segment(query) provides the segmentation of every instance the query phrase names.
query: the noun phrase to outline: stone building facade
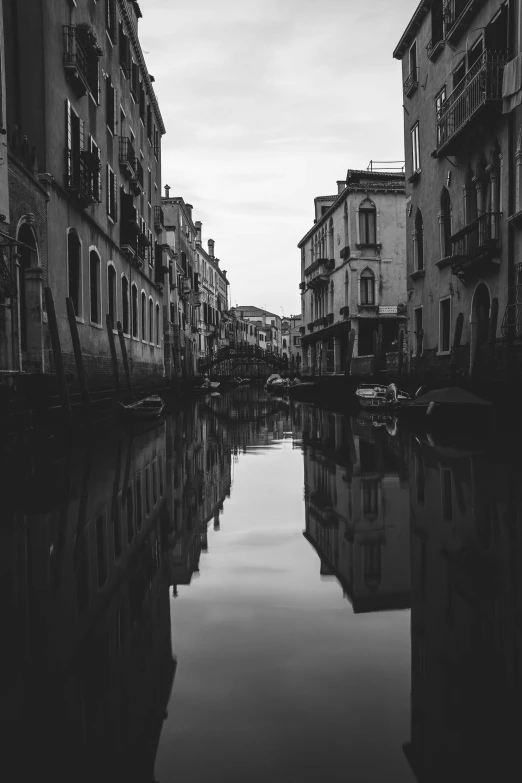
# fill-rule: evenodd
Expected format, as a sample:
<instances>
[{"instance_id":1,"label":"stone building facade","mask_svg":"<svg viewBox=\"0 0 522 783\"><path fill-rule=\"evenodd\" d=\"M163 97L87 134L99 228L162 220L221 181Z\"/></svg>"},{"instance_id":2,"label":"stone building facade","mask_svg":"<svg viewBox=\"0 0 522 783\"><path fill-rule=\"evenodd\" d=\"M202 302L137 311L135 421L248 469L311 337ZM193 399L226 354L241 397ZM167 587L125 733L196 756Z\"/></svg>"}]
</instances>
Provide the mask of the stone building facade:
<instances>
[{"instance_id":1,"label":"stone building facade","mask_svg":"<svg viewBox=\"0 0 522 783\"><path fill-rule=\"evenodd\" d=\"M241 317L250 322L255 324L259 327L260 335L260 347L273 352L279 355L282 353L282 321L281 317L262 308L255 306L250 306L238 305L235 310L241 313Z\"/></svg>"},{"instance_id":2,"label":"stone building facade","mask_svg":"<svg viewBox=\"0 0 522 783\"><path fill-rule=\"evenodd\" d=\"M522 315L519 303L522 279L518 212L521 208L516 179L522 157L520 91L507 85L507 98L502 105L504 72L508 63L512 73L520 64L520 2L488 1L477 3L435 0L419 4L393 54L402 61L407 192L408 313L412 331L411 350L417 370L433 380L447 377L451 364L462 378L506 380L515 367L522 332ZM457 322L464 319L460 339Z\"/></svg>"},{"instance_id":3,"label":"stone building facade","mask_svg":"<svg viewBox=\"0 0 522 783\"><path fill-rule=\"evenodd\" d=\"M5 43L7 127L14 146L10 171L17 208L12 212L17 224L12 228L31 251L17 253L20 368L34 373L53 368L53 353L48 351L47 316L41 289L47 284L53 295L65 369L74 378L76 371L65 298L72 300L87 376L92 386L114 386L106 319L121 323L134 382L150 383L163 378L163 332L162 295L167 265L163 257L162 225L159 216L161 177L161 136L165 130L138 37L139 4L128 0L78 4L46 0L37 14L31 0L4 0L4 22L11 32ZM46 220L46 232L38 225Z\"/></svg>"},{"instance_id":4,"label":"stone building facade","mask_svg":"<svg viewBox=\"0 0 522 783\"><path fill-rule=\"evenodd\" d=\"M394 350L400 329L406 327L406 256L404 174L399 171L362 171L348 170L346 181L337 182L338 194L316 198L314 225L297 245L301 249L302 351L303 372L314 374L340 373L344 372L350 330L355 331L354 357L363 357L362 361L353 361L352 372L365 371L372 360L364 361L374 353L374 332L383 327L383 351Z\"/></svg>"},{"instance_id":5,"label":"stone building facade","mask_svg":"<svg viewBox=\"0 0 522 783\"><path fill-rule=\"evenodd\" d=\"M282 356L287 359L291 370L300 371L301 365L301 336L302 314L292 315L282 318Z\"/></svg>"}]
</instances>

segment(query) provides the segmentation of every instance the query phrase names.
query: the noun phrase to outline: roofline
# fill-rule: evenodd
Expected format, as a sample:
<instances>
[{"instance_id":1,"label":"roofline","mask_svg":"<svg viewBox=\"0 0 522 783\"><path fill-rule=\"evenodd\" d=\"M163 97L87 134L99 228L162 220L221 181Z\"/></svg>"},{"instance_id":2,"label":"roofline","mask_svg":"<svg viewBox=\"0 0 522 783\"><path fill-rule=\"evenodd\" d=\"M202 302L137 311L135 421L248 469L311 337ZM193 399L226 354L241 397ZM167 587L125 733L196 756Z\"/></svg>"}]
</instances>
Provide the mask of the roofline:
<instances>
[{"instance_id":1,"label":"roofline","mask_svg":"<svg viewBox=\"0 0 522 783\"><path fill-rule=\"evenodd\" d=\"M328 209L298 243L297 247L301 248L313 234L335 211L338 206L346 199L349 194L359 191L368 191L372 189L370 188L358 185L347 185L343 191L338 195L333 203ZM366 175L371 175L373 178L378 179L378 174L385 174L393 179L402 178L406 179L404 173L371 172L352 170L348 170L347 180L350 174L358 173ZM405 191L405 180L403 188Z\"/></svg>"},{"instance_id":2,"label":"roofline","mask_svg":"<svg viewBox=\"0 0 522 783\"><path fill-rule=\"evenodd\" d=\"M425 16L432 6L432 0L421 0L393 53L393 58L400 60L403 57L407 47L418 30Z\"/></svg>"},{"instance_id":3,"label":"roofline","mask_svg":"<svg viewBox=\"0 0 522 783\"><path fill-rule=\"evenodd\" d=\"M125 0L118 0L120 11L125 20L128 31L135 49L137 58L141 66L148 93L153 106L162 136L166 133L165 127L159 107L159 105L148 70L141 46L137 30L133 23Z\"/></svg>"}]
</instances>

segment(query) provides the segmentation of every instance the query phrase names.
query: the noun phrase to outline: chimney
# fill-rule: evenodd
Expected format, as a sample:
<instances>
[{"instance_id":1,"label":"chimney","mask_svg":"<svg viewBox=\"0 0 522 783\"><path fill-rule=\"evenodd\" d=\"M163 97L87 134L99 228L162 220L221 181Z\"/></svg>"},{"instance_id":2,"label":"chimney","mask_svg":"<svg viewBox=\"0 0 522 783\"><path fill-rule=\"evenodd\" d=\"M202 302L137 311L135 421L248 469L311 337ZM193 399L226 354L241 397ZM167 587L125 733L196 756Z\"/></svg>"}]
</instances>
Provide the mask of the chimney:
<instances>
[{"instance_id":1,"label":"chimney","mask_svg":"<svg viewBox=\"0 0 522 783\"><path fill-rule=\"evenodd\" d=\"M192 221L192 213L193 205L186 203L185 206L188 212L189 216L189 217Z\"/></svg>"},{"instance_id":2,"label":"chimney","mask_svg":"<svg viewBox=\"0 0 522 783\"><path fill-rule=\"evenodd\" d=\"M345 189L346 185L346 181L337 181L338 193L339 195Z\"/></svg>"},{"instance_id":3,"label":"chimney","mask_svg":"<svg viewBox=\"0 0 522 783\"><path fill-rule=\"evenodd\" d=\"M214 260L215 264L219 267L219 262L220 264L219 258L215 257Z\"/></svg>"},{"instance_id":4,"label":"chimney","mask_svg":"<svg viewBox=\"0 0 522 783\"><path fill-rule=\"evenodd\" d=\"M169 185L165 185L165 198L169 198L170 187Z\"/></svg>"},{"instance_id":5,"label":"chimney","mask_svg":"<svg viewBox=\"0 0 522 783\"><path fill-rule=\"evenodd\" d=\"M208 253L211 258L214 258L214 251L215 243L213 239L209 239L208 242Z\"/></svg>"},{"instance_id":6,"label":"chimney","mask_svg":"<svg viewBox=\"0 0 522 783\"><path fill-rule=\"evenodd\" d=\"M196 221L195 223L196 235L196 245L201 246L202 242L202 222L200 221Z\"/></svg>"}]
</instances>

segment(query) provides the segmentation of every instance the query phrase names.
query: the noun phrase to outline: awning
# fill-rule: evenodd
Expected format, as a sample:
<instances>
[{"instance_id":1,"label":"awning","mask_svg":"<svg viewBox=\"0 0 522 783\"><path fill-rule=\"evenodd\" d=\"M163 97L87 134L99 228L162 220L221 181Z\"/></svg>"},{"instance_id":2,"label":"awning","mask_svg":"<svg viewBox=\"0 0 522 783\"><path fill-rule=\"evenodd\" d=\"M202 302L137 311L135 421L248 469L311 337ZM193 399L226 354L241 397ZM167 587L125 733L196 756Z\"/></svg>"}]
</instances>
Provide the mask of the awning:
<instances>
[{"instance_id":1,"label":"awning","mask_svg":"<svg viewBox=\"0 0 522 783\"><path fill-rule=\"evenodd\" d=\"M505 65L503 76L503 87L502 91L503 103L503 108L502 110L504 114L510 113L513 109L522 103L522 53Z\"/></svg>"}]
</instances>

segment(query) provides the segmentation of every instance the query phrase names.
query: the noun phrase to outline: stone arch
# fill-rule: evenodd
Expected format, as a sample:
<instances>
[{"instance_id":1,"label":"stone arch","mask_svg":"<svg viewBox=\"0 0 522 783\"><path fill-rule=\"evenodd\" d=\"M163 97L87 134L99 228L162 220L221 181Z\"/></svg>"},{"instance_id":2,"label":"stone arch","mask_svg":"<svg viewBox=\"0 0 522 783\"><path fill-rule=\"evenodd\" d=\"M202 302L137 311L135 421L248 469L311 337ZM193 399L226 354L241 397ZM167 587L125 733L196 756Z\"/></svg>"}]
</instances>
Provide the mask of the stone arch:
<instances>
[{"instance_id":1,"label":"stone arch","mask_svg":"<svg viewBox=\"0 0 522 783\"><path fill-rule=\"evenodd\" d=\"M377 244L378 222L378 211L375 203L368 195L358 204L357 211L357 244L361 246L371 246Z\"/></svg>"},{"instance_id":2,"label":"stone arch","mask_svg":"<svg viewBox=\"0 0 522 783\"><path fill-rule=\"evenodd\" d=\"M489 329L489 322L492 298L490 289L488 285L484 280L480 280L475 287L472 298L471 313L471 328L470 351L471 371L474 376L480 376L485 370L485 362L484 351L487 344Z\"/></svg>"}]
</instances>

